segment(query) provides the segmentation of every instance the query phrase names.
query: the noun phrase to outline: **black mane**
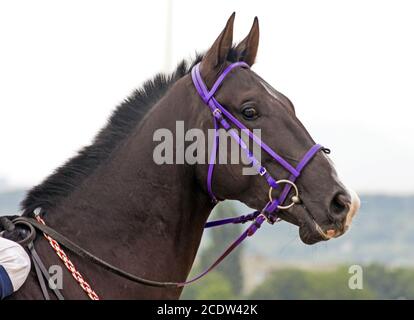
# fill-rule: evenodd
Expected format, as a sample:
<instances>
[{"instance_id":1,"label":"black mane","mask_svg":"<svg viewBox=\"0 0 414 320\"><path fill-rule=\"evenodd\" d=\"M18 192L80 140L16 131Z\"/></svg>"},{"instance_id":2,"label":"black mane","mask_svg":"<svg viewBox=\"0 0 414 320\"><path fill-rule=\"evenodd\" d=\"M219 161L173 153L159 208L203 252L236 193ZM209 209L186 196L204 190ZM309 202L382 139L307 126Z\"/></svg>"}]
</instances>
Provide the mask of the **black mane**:
<instances>
[{"instance_id":1,"label":"black mane","mask_svg":"<svg viewBox=\"0 0 414 320\"><path fill-rule=\"evenodd\" d=\"M158 74L151 80L145 82L141 88L134 91L131 96L118 106L109 119L107 124L97 135L91 145L85 147L48 177L40 184L30 190L21 204L24 214L28 214L38 207L46 209L56 206L59 201L67 196L87 177L101 164L107 160L111 154L116 148L131 132L141 120L144 116L165 94L170 87L178 80L190 72L191 68L196 64L202 60L203 55L197 55L195 59L191 64L184 60L178 65L175 71L170 74ZM227 57L230 62L234 62L238 60L238 55L235 49L232 49Z\"/></svg>"}]
</instances>

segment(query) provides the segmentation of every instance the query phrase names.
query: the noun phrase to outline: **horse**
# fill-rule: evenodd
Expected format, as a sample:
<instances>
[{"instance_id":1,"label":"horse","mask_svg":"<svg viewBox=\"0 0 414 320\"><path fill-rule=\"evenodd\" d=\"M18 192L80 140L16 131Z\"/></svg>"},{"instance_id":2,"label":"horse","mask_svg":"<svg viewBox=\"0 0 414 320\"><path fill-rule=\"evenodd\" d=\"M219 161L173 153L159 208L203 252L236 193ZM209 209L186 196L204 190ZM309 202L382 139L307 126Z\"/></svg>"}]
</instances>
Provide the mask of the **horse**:
<instances>
[{"instance_id":1,"label":"horse","mask_svg":"<svg viewBox=\"0 0 414 320\"><path fill-rule=\"evenodd\" d=\"M211 112L195 88L191 73L196 65L207 88L211 88L221 73L234 63L242 63L244 67L230 70L213 97L249 130L260 129L262 140L293 166L299 164L301 157L316 143L297 117L292 102L284 95L272 87L249 68L254 64L259 45L259 23L256 17L248 35L237 45L233 44L234 12L215 41L204 54L197 55L194 61L183 60L171 74L158 74L118 106L103 129L97 134L93 142L81 150L42 182L30 190L22 202L23 217L32 217L35 210L41 208L43 221L86 249L112 264L133 274L158 281L185 281L195 259L206 221L217 202L227 199L237 200L258 211L269 203L268 192L269 187L260 175L243 175L244 164L240 163L215 164L214 175L210 175L209 163L176 163L160 165L154 162L153 151L157 144L153 134L160 127L175 131L177 121L182 121L186 128L197 128L206 134L214 126ZM295 199L295 205L277 212L278 218L298 226L300 238L305 244L312 244L342 235L349 227L359 207L358 196L341 182L333 164L326 153L318 149L312 155L296 183L300 193L300 199ZM70 255L71 260L101 299L179 299L183 287L153 287L129 281L77 255ZM36 275L36 270L32 270L25 284L10 299L44 299ZM63 263L53 251L47 239L38 235L35 242L36 250L46 266L58 265L64 268ZM66 299L89 299L67 270L63 269L63 292ZM261 150L261 161L272 175L288 180L290 173L267 153ZM274 196L282 194L282 189L274 188ZM217 201L211 201L211 186ZM208 179L211 185L204 183Z\"/></svg>"}]
</instances>

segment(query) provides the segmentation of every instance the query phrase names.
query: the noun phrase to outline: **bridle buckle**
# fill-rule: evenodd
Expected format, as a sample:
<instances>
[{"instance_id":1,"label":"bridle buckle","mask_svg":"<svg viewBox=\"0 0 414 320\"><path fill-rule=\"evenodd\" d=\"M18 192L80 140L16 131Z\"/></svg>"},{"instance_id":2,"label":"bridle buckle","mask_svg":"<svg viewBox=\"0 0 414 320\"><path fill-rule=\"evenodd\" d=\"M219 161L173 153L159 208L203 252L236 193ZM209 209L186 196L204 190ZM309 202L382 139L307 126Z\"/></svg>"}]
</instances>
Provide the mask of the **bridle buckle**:
<instances>
[{"instance_id":1,"label":"bridle buckle","mask_svg":"<svg viewBox=\"0 0 414 320\"><path fill-rule=\"evenodd\" d=\"M220 109L219 108L215 108L212 113L214 117L218 118L221 117L222 113Z\"/></svg>"},{"instance_id":2,"label":"bridle buckle","mask_svg":"<svg viewBox=\"0 0 414 320\"><path fill-rule=\"evenodd\" d=\"M266 168L265 167L261 167L259 171L260 176L264 176L267 172Z\"/></svg>"}]
</instances>

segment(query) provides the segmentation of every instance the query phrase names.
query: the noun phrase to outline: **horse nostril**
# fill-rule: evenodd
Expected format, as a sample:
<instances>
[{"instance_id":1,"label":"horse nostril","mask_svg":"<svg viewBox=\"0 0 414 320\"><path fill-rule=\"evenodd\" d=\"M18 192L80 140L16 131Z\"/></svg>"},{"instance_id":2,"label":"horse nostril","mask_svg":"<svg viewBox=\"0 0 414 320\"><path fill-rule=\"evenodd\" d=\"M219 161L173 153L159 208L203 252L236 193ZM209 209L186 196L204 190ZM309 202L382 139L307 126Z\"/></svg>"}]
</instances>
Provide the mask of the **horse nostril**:
<instances>
[{"instance_id":1,"label":"horse nostril","mask_svg":"<svg viewBox=\"0 0 414 320\"><path fill-rule=\"evenodd\" d=\"M331 212L335 214L342 214L348 212L351 201L350 197L348 195L341 193L337 193L332 200L331 205Z\"/></svg>"}]
</instances>

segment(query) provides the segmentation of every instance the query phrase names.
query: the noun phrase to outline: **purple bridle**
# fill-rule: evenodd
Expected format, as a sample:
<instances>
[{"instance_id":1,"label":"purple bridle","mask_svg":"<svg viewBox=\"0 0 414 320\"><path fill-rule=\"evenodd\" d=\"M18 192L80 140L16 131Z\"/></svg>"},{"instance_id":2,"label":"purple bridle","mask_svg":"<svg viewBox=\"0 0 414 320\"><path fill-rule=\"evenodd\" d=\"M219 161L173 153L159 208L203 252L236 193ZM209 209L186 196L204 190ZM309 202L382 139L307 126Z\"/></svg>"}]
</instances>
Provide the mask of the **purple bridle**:
<instances>
[{"instance_id":1,"label":"purple bridle","mask_svg":"<svg viewBox=\"0 0 414 320\"><path fill-rule=\"evenodd\" d=\"M252 165L257 171L260 176L263 176L271 189L278 188L280 182L286 183L285 187L279 198L269 201L265 209L268 213L272 213L279 209L290 207L290 206L281 207L281 205L285 200L291 188L294 187L294 182L299 176L302 170L314 156L323 146L316 144L311 147L298 164L296 168L291 165L254 134L244 125L218 102L214 97L215 94L226 77L232 70L238 67L245 68L249 68L249 65L244 62L237 62L229 65L220 75L213 85L211 90L208 90L200 74L200 63L193 67L191 74L193 82L198 93L203 101L211 110L213 117L213 122L215 131L213 148L210 157L207 178L207 189L210 196L214 202L218 201L212 190L212 179L217 152L219 137L218 131L219 125L224 128L239 145L246 154ZM235 130L231 126L229 122L244 132L247 132L248 136L266 152L277 162L290 173L288 181L284 180L276 181L270 174L265 167L261 165ZM297 201L300 199L293 199Z\"/></svg>"},{"instance_id":2,"label":"purple bridle","mask_svg":"<svg viewBox=\"0 0 414 320\"><path fill-rule=\"evenodd\" d=\"M229 65L219 76L209 91L201 76L199 63L192 68L191 74L194 85L199 95L203 101L210 109L213 115L214 133L214 141L212 150L210 156L207 177L207 190L213 202L217 203L218 201L212 190L212 180L219 139L219 126L221 125L239 145L246 154L252 165L257 171L260 176L264 177L269 186L269 201L261 211L256 211L249 214L231 218L207 222L204 228L209 228L231 223L243 223L254 220L253 222L225 251L213 264L200 274L190 280L179 284L181 287L196 281L205 275L216 266L247 237L253 235L265 220L272 224L278 220L277 211L287 209L300 202L298 190L294 183L301 173L303 169L322 147L320 144L313 145L305 154L295 168L273 150L244 125L218 102L214 96L224 80L232 70L239 67L244 68L251 68L244 62L236 62ZM274 179L264 166L262 166L236 131L232 127L230 123L247 134L256 143L278 163L290 173L288 179L278 180ZM279 187L283 183L285 185L278 199L272 199L272 190ZM288 205L282 206L292 187L295 189L296 195L292 197L292 202Z\"/></svg>"}]
</instances>

